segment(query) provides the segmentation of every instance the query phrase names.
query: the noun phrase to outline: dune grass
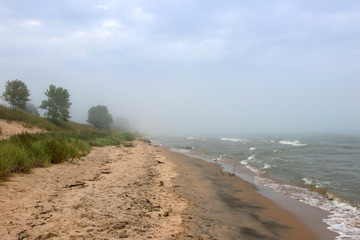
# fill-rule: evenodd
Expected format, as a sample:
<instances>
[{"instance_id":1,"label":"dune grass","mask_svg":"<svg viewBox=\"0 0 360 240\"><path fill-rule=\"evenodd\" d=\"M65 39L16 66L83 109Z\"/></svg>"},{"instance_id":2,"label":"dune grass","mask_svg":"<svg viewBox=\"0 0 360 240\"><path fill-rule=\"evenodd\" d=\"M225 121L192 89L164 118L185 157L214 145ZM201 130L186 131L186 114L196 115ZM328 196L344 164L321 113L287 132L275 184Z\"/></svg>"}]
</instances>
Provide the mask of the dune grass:
<instances>
[{"instance_id":1,"label":"dune grass","mask_svg":"<svg viewBox=\"0 0 360 240\"><path fill-rule=\"evenodd\" d=\"M11 136L9 139L0 141L0 179L4 179L12 173L28 173L32 167L42 167L67 161L71 161L86 155L90 152L92 146L124 145L129 146L129 142L135 139L134 135L127 133L114 132L110 130L98 129L88 125L71 122L65 122L61 121L53 122L41 117L18 110L12 110L0 105L0 119L5 119L9 121L21 121L26 127L30 128L34 126L47 130L47 133L39 133L35 134L23 133Z\"/></svg>"},{"instance_id":2,"label":"dune grass","mask_svg":"<svg viewBox=\"0 0 360 240\"><path fill-rule=\"evenodd\" d=\"M89 153L92 146L101 146L118 145L133 146L128 142L134 140L134 136L128 133L105 135L98 136L93 134L91 137L81 138L75 134L63 133L46 133L36 134L23 133L12 136L7 140L0 141L0 179L4 179L11 173L28 173L32 167L41 167L81 158Z\"/></svg>"},{"instance_id":3,"label":"dune grass","mask_svg":"<svg viewBox=\"0 0 360 240\"><path fill-rule=\"evenodd\" d=\"M29 172L32 167L41 167L49 165L51 163L59 163L68 160L79 158L90 152L90 144L85 141L70 137L57 136L52 134L36 134L22 133L11 137L10 139L1 141L0 144L0 178L3 178L14 172L26 173Z\"/></svg>"}]
</instances>

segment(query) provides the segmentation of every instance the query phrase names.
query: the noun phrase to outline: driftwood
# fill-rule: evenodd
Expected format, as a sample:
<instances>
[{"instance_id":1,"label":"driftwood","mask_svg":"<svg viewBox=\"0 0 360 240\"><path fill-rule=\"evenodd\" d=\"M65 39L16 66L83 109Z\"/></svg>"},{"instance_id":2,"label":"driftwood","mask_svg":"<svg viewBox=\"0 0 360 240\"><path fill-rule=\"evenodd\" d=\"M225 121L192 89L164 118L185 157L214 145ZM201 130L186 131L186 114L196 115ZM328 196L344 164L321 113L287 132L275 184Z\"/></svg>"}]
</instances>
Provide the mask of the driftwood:
<instances>
[{"instance_id":1,"label":"driftwood","mask_svg":"<svg viewBox=\"0 0 360 240\"><path fill-rule=\"evenodd\" d=\"M233 171L233 173L229 173L230 177L231 176L237 175L235 173L236 169L236 165L238 164L234 164Z\"/></svg>"},{"instance_id":2,"label":"driftwood","mask_svg":"<svg viewBox=\"0 0 360 240\"><path fill-rule=\"evenodd\" d=\"M86 183L81 181L77 181L73 184L69 184L71 185L64 187L66 188L70 188L78 186L85 186L86 184Z\"/></svg>"}]
</instances>

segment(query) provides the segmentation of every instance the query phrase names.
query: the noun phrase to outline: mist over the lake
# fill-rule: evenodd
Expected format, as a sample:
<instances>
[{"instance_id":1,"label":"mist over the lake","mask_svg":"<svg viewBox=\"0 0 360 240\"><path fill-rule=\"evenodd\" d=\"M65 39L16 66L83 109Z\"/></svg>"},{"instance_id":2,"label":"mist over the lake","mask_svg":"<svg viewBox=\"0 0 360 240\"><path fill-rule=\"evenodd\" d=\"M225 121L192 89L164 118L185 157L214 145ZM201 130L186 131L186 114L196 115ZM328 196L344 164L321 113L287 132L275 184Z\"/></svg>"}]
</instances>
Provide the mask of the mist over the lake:
<instances>
[{"instance_id":1,"label":"mist over the lake","mask_svg":"<svg viewBox=\"0 0 360 240\"><path fill-rule=\"evenodd\" d=\"M4 91L6 81L17 79L24 81L30 90L32 103L38 107L45 98L44 92L51 84L68 89L72 105L70 109L71 120L86 123L89 108L98 105L105 105L114 118L118 117L127 118L133 129L146 134L228 134L344 133L360 134L360 67L360 1L354 1L254 1L128 1L124 0L84 1L44 1L15 1L5 0L0 2L0 93Z\"/></svg>"}]
</instances>

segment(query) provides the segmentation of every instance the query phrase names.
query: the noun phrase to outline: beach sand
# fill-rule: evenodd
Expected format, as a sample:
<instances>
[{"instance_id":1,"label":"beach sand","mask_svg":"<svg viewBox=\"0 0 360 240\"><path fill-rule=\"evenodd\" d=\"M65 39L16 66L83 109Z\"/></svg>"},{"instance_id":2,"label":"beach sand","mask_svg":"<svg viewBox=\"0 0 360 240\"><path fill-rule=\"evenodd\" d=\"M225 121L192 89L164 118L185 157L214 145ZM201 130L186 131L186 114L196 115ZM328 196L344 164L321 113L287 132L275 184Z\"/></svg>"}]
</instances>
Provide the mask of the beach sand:
<instances>
[{"instance_id":1,"label":"beach sand","mask_svg":"<svg viewBox=\"0 0 360 240\"><path fill-rule=\"evenodd\" d=\"M64 163L45 168L33 169L31 174L17 174L0 184L0 233L1 239L163 239L318 239L311 231L291 214L256 192L255 186L227 173L222 171L219 165L192 158L161 148L151 146L144 142L136 141L133 148L115 147L94 148L89 155L72 163Z\"/></svg>"}]
</instances>

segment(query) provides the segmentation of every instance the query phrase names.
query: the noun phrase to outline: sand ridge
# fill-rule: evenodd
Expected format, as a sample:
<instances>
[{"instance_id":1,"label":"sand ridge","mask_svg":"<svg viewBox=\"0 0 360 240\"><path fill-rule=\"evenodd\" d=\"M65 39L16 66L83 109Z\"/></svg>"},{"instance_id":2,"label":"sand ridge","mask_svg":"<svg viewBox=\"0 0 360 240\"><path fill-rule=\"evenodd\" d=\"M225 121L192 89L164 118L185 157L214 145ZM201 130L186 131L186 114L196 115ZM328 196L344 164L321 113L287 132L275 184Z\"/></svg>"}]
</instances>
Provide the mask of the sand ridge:
<instances>
[{"instance_id":1,"label":"sand ridge","mask_svg":"<svg viewBox=\"0 0 360 240\"><path fill-rule=\"evenodd\" d=\"M1 128L0 135L0 140L6 139L13 135L25 132L32 133L38 133L45 132L45 130L35 127L25 127L24 123L21 122L11 121L0 119L0 130Z\"/></svg>"},{"instance_id":2,"label":"sand ridge","mask_svg":"<svg viewBox=\"0 0 360 240\"><path fill-rule=\"evenodd\" d=\"M182 218L181 214L187 206L186 200L173 193L173 184L171 180L176 176L172 163L166 161L166 157L158 153L156 149L142 142L136 142L134 148L116 147L94 148L88 156L74 163L66 163L44 168L34 169L31 174L17 175L0 184L0 236L7 236L3 239L116 239L124 238L135 239L171 239L182 230Z\"/></svg>"}]
</instances>

